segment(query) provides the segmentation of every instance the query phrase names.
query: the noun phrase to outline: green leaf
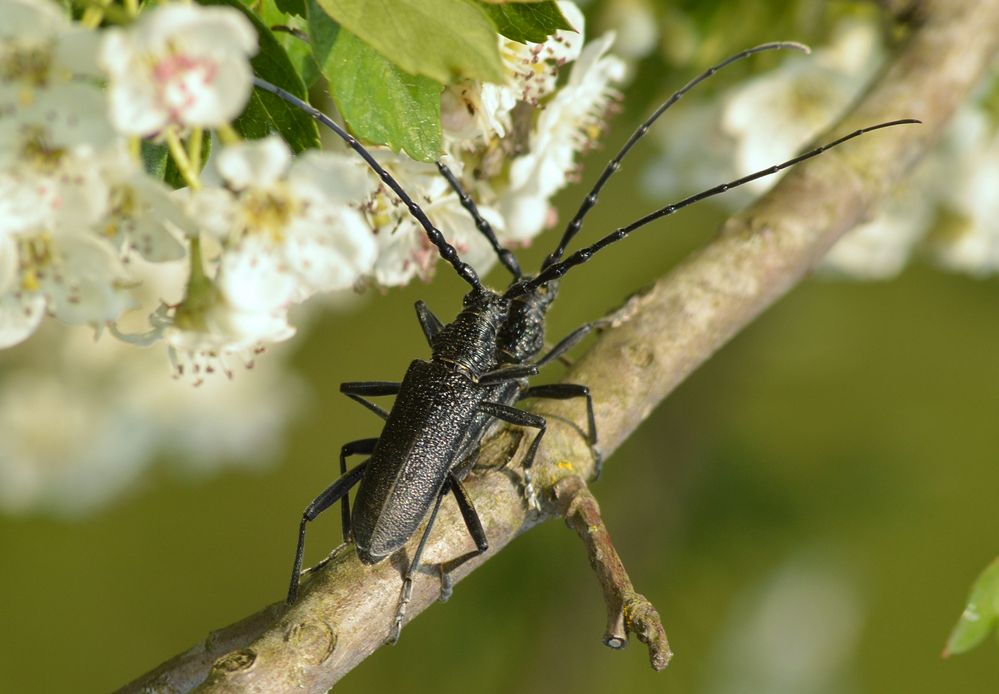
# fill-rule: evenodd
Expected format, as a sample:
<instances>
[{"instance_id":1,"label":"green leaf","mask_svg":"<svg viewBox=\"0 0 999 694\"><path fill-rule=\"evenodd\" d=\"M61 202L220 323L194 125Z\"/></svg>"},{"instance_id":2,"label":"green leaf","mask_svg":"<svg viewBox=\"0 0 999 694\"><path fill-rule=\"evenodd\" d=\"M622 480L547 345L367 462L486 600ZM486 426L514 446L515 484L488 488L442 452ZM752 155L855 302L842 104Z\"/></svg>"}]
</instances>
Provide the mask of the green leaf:
<instances>
[{"instance_id":1,"label":"green leaf","mask_svg":"<svg viewBox=\"0 0 999 694\"><path fill-rule=\"evenodd\" d=\"M295 153L308 148L318 148L320 144L318 128L313 120L303 112L273 95L254 90L244 112L233 124L237 132L246 139L259 139L277 131ZM240 10L253 24L259 39L259 51L250 62L256 75L302 98L306 98L305 86L288 57L284 49L269 29L260 19L237 0L199 0L200 4L229 6Z\"/></svg>"},{"instance_id":2,"label":"green leaf","mask_svg":"<svg viewBox=\"0 0 999 694\"><path fill-rule=\"evenodd\" d=\"M164 144L143 140L140 146L140 157L145 171L151 176L163 181L175 189L187 187L187 184L169 153L168 147ZM200 164L202 169L209 158L212 148L212 138L205 132L201 144Z\"/></svg>"},{"instance_id":3,"label":"green leaf","mask_svg":"<svg viewBox=\"0 0 999 694\"><path fill-rule=\"evenodd\" d=\"M494 82L502 82L503 76L495 28L482 6L470 0L317 0L319 4L328 15L407 72L428 77L445 84L460 78Z\"/></svg>"},{"instance_id":4,"label":"green leaf","mask_svg":"<svg viewBox=\"0 0 999 694\"><path fill-rule=\"evenodd\" d=\"M278 9L289 15L296 15L302 17L306 17L306 0L275 0L275 3Z\"/></svg>"},{"instance_id":5,"label":"green leaf","mask_svg":"<svg viewBox=\"0 0 999 694\"><path fill-rule=\"evenodd\" d=\"M140 146L140 156L144 171L151 176L160 180L164 179L166 174L167 162L169 158L169 152L166 145L143 140Z\"/></svg>"},{"instance_id":6,"label":"green leaf","mask_svg":"<svg viewBox=\"0 0 999 694\"><path fill-rule=\"evenodd\" d=\"M313 37L314 53L330 83L332 96L341 114L355 135L369 142L388 145L394 151L405 150L410 157L422 161L433 161L439 156L443 146L440 107L441 84L428 78L406 73L352 33L338 25L321 12L310 13L310 33Z\"/></svg>"},{"instance_id":7,"label":"green leaf","mask_svg":"<svg viewBox=\"0 0 999 694\"><path fill-rule=\"evenodd\" d=\"M496 25L500 34L514 41L525 43L540 43L558 30L574 30L554 1L507 4L493 4L480 0L483 8Z\"/></svg>"},{"instance_id":8,"label":"green leaf","mask_svg":"<svg viewBox=\"0 0 999 694\"><path fill-rule=\"evenodd\" d=\"M184 178L172 157L167 158L163 179L170 186L175 189L183 188L188 186L187 182ZM212 143L213 139L206 131L201 139L200 164L200 168L203 169L208 160L212 150ZM186 148L188 143L184 142Z\"/></svg>"},{"instance_id":9,"label":"green leaf","mask_svg":"<svg viewBox=\"0 0 999 694\"><path fill-rule=\"evenodd\" d=\"M945 656L966 652L981 642L993 628L999 618L999 557L986 567L973 584L966 607L951 633L944 651Z\"/></svg>"},{"instance_id":10,"label":"green leaf","mask_svg":"<svg viewBox=\"0 0 999 694\"><path fill-rule=\"evenodd\" d=\"M307 90L320 78L320 69L313 56L311 44L307 32L308 0L302 0L302 14L298 16L290 16L281 9L275 0L254 0L253 6L261 21L270 27L275 38L284 49L295 71L300 75ZM243 0L244 4L249 0Z\"/></svg>"}]
</instances>

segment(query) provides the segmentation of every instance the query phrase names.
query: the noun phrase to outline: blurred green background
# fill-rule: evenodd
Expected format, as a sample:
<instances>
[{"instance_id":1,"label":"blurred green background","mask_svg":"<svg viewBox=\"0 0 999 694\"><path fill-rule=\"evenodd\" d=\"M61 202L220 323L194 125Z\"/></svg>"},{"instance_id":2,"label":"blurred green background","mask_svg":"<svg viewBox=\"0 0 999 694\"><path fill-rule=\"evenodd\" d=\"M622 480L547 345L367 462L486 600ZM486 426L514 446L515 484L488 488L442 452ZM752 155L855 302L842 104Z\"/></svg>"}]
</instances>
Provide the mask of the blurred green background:
<instances>
[{"instance_id":1,"label":"blurred green background","mask_svg":"<svg viewBox=\"0 0 999 694\"><path fill-rule=\"evenodd\" d=\"M336 691L547 692L557 686L573 692L999 692L999 658L994 643L946 661L939 655L974 577L999 551L996 516L999 368L995 347L999 340L999 284L940 272L918 261L894 281L869 284L809 278L686 381L610 460L594 489L635 585L659 608L677 657L664 673L652 673L640 643L616 653L600 645L605 613L598 588L576 537L559 522L547 523L518 540L459 586L449 604L435 606L406 628L397 647L381 649L343 680ZM351 308L329 309L295 344L294 366L312 387L307 404L289 432L283 454L270 468L197 478L179 477L166 459L131 495L78 522L0 516L0 625L0 692L110 691L221 627L283 597L301 510L336 474L336 452L345 440L376 435L378 420L337 393L341 380L397 379L410 360L428 353L411 306L421 297L443 318L455 313L463 287L443 268L431 284L367 295ZM554 339L617 305L708 240L725 213L704 205L636 236L566 279L549 323ZM644 63L603 150L586 159L586 181L647 107L701 63L673 66L660 56ZM651 144L639 148L591 216L589 232L618 226L658 201L636 202L637 177L657 153ZM306 559L316 561L339 541L336 513L314 524ZM729 48L786 36L786 23L773 30L740 28ZM520 256L526 267L536 266L551 240L545 236ZM577 188L559 197L563 218L582 195ZM718 83L719 89L740 79L737 71Z\"/></svg>"}]
</instances>

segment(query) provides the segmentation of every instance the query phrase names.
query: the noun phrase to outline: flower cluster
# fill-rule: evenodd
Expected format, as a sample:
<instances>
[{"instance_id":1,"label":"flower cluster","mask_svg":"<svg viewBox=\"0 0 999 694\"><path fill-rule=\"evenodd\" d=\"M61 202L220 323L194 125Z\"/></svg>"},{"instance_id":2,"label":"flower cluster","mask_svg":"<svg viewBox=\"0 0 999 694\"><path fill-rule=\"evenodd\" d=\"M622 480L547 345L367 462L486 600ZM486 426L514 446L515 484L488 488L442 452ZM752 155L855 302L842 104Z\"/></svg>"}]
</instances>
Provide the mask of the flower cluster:
<instances>
[{"instance_id":1,"label":"flower cluster","mask_svg":"<svg viewBox=\"0 0 999 694\"><path fill-rule=\"evenodd\" d=\"M614 39L612 33L583 46L584 17L572 2L559 2L560 9L576 31L558 31L541 44L522 44L499 37L506 78L503 84L462 83L448 87L442 97L446 160L476 201L480 211L506 245L525 245L556 220L550 198L574 179L577 155L587 150L600 135L613 100L618 97L612 85L624 78L625 64L607 53ZM491 267L496 257L451 189L433 166L380 152L380 161L405 187L468 262L481 272ZM378 239L379 251L373 277L382 285L404 284L416 276L425 277L436 261L436 252L404 207L383 187L366 205L367 218ZM573 67L565 84L559 88L556 77L560 68L571 62Z\"/></svg>"},{"instance_id":2,"label":"flower cluster","mask_svg":"<svg viewBox=\"0 0 999 694\"><path fill-rule=\"evenodd\" d=\"M0 383L0 508L15 511L43 507L86 511L126 486L159 449L188 445L184 456L192 460L249 459L272 445L295 403L279 358L267 360L273 374L233 382L216 379L197 392L185 385L207 383L209 373L233 374L232 363L253 364L259 351L296 333L288 313L317 295L372 284L389 287L431 275L439 255L404 205L351 151L309 151L296 156L278 135L243 142L233 124L250 101L257 30L240 10L183 3L93 5L76 21L53 0L0 0L0 328L0 350L33 340L0 356L18 372ZM441 98L445 160L479 204L480 210L504 242L525 244L554 220L548 199L575 175L575 157L598 137L625 65L607 54L610 36L583 46L583 16L574 4L562 1L560 9L576 31L559 31L540 44L524 44L497 36L505 80L498 85L465 81L447 87ZM395 176L468 262L484 273L496 260L495 254L436 167L372 146L373 155ZM79 331L46 327L45 316L92 329L105 339L84 345ZM164 347L182 384L161 383L161 352L133 349L152 345ZM25 409L46 411L61 422L59 434L50 436ZM42 352L54 357L54 363L37 363ZM568 79L558 73L575 62Z\"/></svg>"},{"instance_id":3,"label":"flower cluster","mask_svg":"<svg viewBox=\"0 0 999 694\"><path fill-rule=\"evenodd\" d=\"M111 327L112 335L137 344L165 343L178 371L200 381L207 371L230 372L228 357L250 362L262 346L290 338L289 309L318 293L353 287L363 280L390 287L429 275L438 255L404 205L352 155L313 151L294 160L287 145L276 137L241 143L229 124L245 107L253 84L249 58L258 50L255 30L241 13L231 8L168 4L142 12L126 27L95 31L71 22L49 0L0 0L6 22L0 41L0 236L0 346L11 346L29 337L47 313L67 322ZM471 191L503 240L525 244L553 220L549 198L573 177L575 156L596 138L625 65L607 54L611 37L583 46L583 16L575 5L564 1L559 7L577 31L558 31L541 44L519 43L498 36L506 76L503 84L462 83L448 87L441 99L447 161ZM492 250L435 166L376 149L375 154L471 264L484 272L495 260ZM130 333L117 324L125 312L138 307L132 290L140 280L132 271L136 255L155 264L186 258L190 273L177 299L151 308L146 327ZM189 185L175 194L145 171L137 155L140 136L169 155ZM207 167L200 171L204 128L221 133ZM559 68L576 61L566 86L557 86Z\"/></svg>"},{"instance_id":4,"label":"flower cluster","mask_svg":"<svg viewBox=\"0 0 999 694\"><path fill-rule=\"evenodd\" d=\"M813 142L858 95L881 61L883 50L879 28L871 22L848 20L837 27L829 44L808 57L790 57L777 69L747 81L715 101L682 105L673 116L673 127L659 131L667 155L646 172L645 188L658 198L668 194L691 193L717 183L720 176L736 178L789 158ZM979 276L999 272L999 233L993 191L999 178L995 154L999 145L999 135L982 105L966 104L946 129L940 143L905 185L898 189L873 218L853 229L829 251L821 267L829 273L861 279L884 279L897 275L916 251L923 250L943 267ZM719 203L740 206L753 194L773 184L773 177L758 180L720 199Z\"/></svg>"}]
</instances>

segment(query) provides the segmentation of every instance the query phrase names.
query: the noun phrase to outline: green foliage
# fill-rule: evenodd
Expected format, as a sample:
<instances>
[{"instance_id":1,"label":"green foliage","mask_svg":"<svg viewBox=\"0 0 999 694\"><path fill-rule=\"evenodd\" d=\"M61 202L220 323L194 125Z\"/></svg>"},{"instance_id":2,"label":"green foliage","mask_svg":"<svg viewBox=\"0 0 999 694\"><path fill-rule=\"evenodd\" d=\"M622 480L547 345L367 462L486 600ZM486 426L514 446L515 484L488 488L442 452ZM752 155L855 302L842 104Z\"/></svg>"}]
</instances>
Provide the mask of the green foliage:
<instances>
[{"instance_id":1,"label":"green foliage","mask_svg":"<svg viewBox=\"0 0 999 694\"><path fill-rule=\"evenodd\" d=\"M966 607L950 635L944 653L946 655L963 653L978 645L992 630L999 619L999 557L989 564L976 580L972 587Z\"/></svg>"},{"instance_id":2,"label":"green foliage","mask_svg":"<svg viewBox=\"0 0 999 694\"><path fill-rule=\"evenodd\" d=\"M185 188L189 184L183 177L173 158L169 156L168 147L164 144L147 141L142 141L140 149L140 157L145 171L150 175L161 180L174 189ZM212 151L212 138L206 135L201 140L200 164L202 168L207 161Z\"/></svg>"},{"instance_id":3,"label":"green foliage","mask_svg":"<svg viewBox=\"0 0 999 694\"><path fill-rule=\"evenodd\" d=\"M317 126L307 115L276 97L253 90L246 110L233 124L237 132L246 139L259 139L273 132L278 132L295 152L319 146L319 135ZM253 24L259 39L259 51L250 62L256 75L302 98L306 97L305 85L280 42L258 16L237 0L198 0L202 5L224 5L239 9Z\"/></svg>"},{"instance_id":4,"label":"green foliage","mask_svg":"<svg viewBox=\"0 0 999 694\"><path fill-rule=\"evenodd\" d=\"M366 42L408 73L425 76L446 84L461 77L492 82L502 81L502 68L496 37L496 28L480 5L469 0L318 0L319 4L330 17Z\"/></svg>"},{"instance_id":5,"label":"green foliage","mask_svg":"<svg viewBox=\"0 0 999 694\"><path fill-rule=\"evenodd\" d=\"M302 10L300 15L297 11L290 14L281 8L282 4L273 0L258 0L252 4L261 21L271 29L275 39L282 45L295 70L301 77L307 90L320 78L320 69L313 55L313 51L306 27L306 18L308 14L308 0L302 0Z\"/></svg>"},{"instance_id":6,"label":"green foliage","mask_svg":"<svg viewBox=\"0 0 999 694\"><path fill-rule=\"evenodd\" d=\"M410 157L423 161L434 161L440 154L443 144L440 110L440 96L443 86L434 80L405 72L351 32L332 21L313 4L310 10L309 26L314 54L330 84L333 97L338 109L353 132L362 139L389 146L393 151L405 150Z\"/></svg>"},{"instance_id":7,"label":"green foliage","mask_svg":"<svg viewBox=\"0 0 999 694\"><path fill-rule=\"evenodd\" d=\"M307 4L306 0L275 0L276 7L285 14L305 17Z\"/></svg>"},{"instance_id":8,"label":"green foliage","mask_svg":"<svg viewBox=\"0 0 999 694\"><path fill-rule=\"evenodd\" d=\"M361 140L404 152L416 160L432 161L440 155L443 143L439 96L445 84L462 79L500 81L503 75L496 34L521 42L540 42L559 29L573 29L553 0L509 4L472 0L198 0L205 5L227 5L238 8L253 22L260 38L260 49L252 62L255 74L303 98L320 77L326 77L332 96L349 129ZM318 130L313 120L271 95L255 90L245 111L233 125L244 138L256 139L278 131L296 151L319 146Z\"/></svg>"},{"instance_id":9,"label":"green foliage","mask_svg":"<svg viewBox=\"0 0 999 694\"><path fill-rule=\"evenodd\" d=\"M498 32L509 39L523 43L530 42L539 43L544 41L546 37L558 30L572 30L573 28L566 19L554 1L530 3L493 4L480 1L483 8L496 25Z\"/></svg>"},{"instance_id":10,"label":"green foliage","mask_svg":"<svg viewBox=\"0 0 999 694\"><path fill-rule=\"evenodd\" d=\"M167 145L150 142L152 141L141 141L140 156L144 171L152 176L161 180L165 178L167 163L169 158Z\"/></svg>"}]
</instances>

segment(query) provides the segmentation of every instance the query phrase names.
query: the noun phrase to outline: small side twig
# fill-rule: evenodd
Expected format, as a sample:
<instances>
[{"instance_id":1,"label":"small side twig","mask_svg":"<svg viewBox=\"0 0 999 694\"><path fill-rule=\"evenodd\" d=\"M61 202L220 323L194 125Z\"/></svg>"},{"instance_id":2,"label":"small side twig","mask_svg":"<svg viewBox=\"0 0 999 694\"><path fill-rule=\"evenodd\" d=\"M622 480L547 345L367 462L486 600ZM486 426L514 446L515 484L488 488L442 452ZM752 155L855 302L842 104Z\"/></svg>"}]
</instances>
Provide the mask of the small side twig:
<instances>
[{"instance_id":1,"label":"small side twig","mask_svg":"<svg viewBox=\"0 0 999 694\"><path fill-rule=\"evenodd\" d=\"M589 559L601 585L608 614L607 629L602 641L610 648L621 649L627 645L629 633L635 634L648 648L651 666L657 671L664 669L673 656L659 614L647 598L636 592L601 516L598 503L581 477L573 475L560 480L554 487L555 501L560 513L571 528L576 531L585 546Z\"/></svg>"}]
</instances>

